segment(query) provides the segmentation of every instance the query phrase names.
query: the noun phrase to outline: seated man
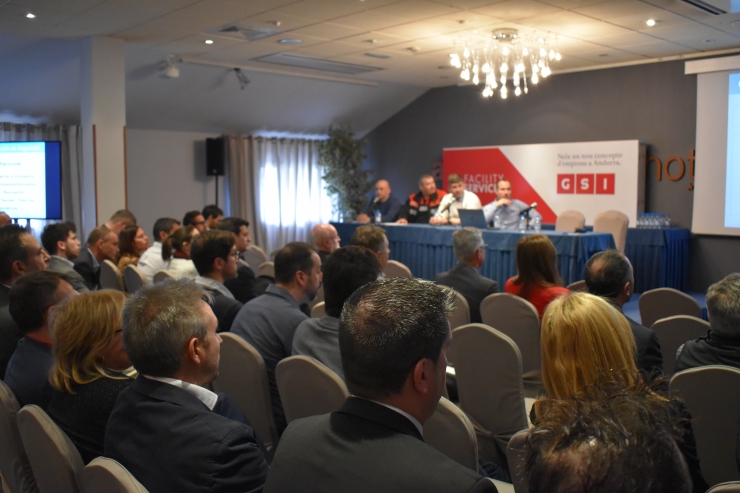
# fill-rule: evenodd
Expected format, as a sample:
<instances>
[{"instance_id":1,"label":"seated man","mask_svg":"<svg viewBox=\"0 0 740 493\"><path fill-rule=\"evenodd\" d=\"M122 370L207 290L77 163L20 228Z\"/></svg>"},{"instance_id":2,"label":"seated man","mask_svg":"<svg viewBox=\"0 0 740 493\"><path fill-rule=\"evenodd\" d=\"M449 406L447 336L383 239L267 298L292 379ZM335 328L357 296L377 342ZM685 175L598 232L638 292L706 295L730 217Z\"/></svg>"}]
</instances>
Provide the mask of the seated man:
<instances>
[{"instance_id":1,"label":"seated man","mask_svg":"<svg viewBox=\"0 0 740 493\"><path fill-rule=\"evenodd\" d=\"M437 213L429 220L430 224L435 225L451 224L456 225L460 224L459 210L474 210L482 208L480 200L476 194L465 189L465 184L462 178L459 174L451 174L448 178L448 185L450 192L442 198Z\"/></svg>"},{"instance_id":2,"label":"seated man","mask_svg":"<svg viewBox=\"0 0 740 493\"><path fill-rule=\"evenodd\" d=\"M292 354L313 357L334 371L342 378L344 374L342 369L338 338L339 319L344 304L351 294L363 285L376 280L382 275L382 269L377 257L367 248L356 246L348 246L337 250L330 255L323 267L323 281L325 300L325 315L320 318L310 318L300 323L293 337Z\"/></svg>"},{"instance_id":3,"label":"seated man","mask_svg":"<svg viewBox=\"0 0 740 493\"><path fill-rule=\"evenodd\" d=\"M707 292L706 301L709 320L711 328L707 336L693 341L686 342L678 351L675 368L676 372L700 366L713 365L723 365L740 368L740 274L732 273L720 281L710 286Z\"/></svg>"},{"instance_id":4,"label":"seated man","mask_svg":"<svg viewBox=\"0 0 740 493\"><path fill-rule=\"evenodd\" d=\"M190 280L180 280L145 286L127 300L123 315L123 346L139 375L132 385L120 394L108 421L104 443L104 455L121 463L150 493L191 492L237 492L260 491L268 471L268 465L250 426L224 417L213 411L218 396L205 388L218 374L221 339L216 332L217 320L209 306L203 299L204 291Z\"/></svg>"},{"instance_id":5,"label":"seated man","mask_svg":"<svg viewBox=\"0 0 740 493\"><path fill-rule=\"evenodd\" d=\"M627 258L616 250L607 250L595 254L588 260L584 268L584 279L590 293L604 298L615 306L622 313L622 306L631 299L634 283L634 277L632 265ZM654 377L662 374L662 355L660 343L654 331L625 316L630 325L636 344L636 353L635 358L637 366L645 375Z\"/></svg>"},{"instance_id":6,"label":"seated man","mask_svg":"<svg viewBox=\"0 0 740 493\"><path fill-rule=\"evenodd\" d=\"M190 252L191 258L199 274L194 281L201 286L211 295L210 305L218 321L218 332L225 332L230 330L232 324L242 305L224 285L225 280L235 278L237 274L237 261L238 255L233 234L226 231L210 230L194 237Z\"/></svg>"},{"instance_id":7,"label":"seated man","mask_svg":"<svg viewBox=\"0 0 740 493\"><path fill-rule=\"evenodd\" d=\"M237 267L237 277L225 280L224 284L239 302L245 303L256 297L256 284L255 274L251 267L244 262L238 262ZM238 253L240 254L246 251L251 241L248 228L249 222L240 218L234 217L228 217L221 220L215 229L231 232L235 238L235 246Z\"/></svg>"},{"instance_id":8,"label":"seated man","mask_svg":"<svg viewBox=\"0 0 740 493\"><path fill-rule=\"evenodd\" d=\"M73 222L52 223L45 227L41 236L42 244L51 257L48 263L50 271L64 274L68 279L73 288L79 293L89 292L89 290L83 278L74 268L74 263L71 261L79 256L81 248L81 243L76 234L76 228Z\"/></svg>"},{"instance_id":9,"label":"seated man","mask_svg":"<svg viewBox=\"0 0 740 493\"><path fill-rule=\"evenodd\" d=\"M340 247L340 242L341 240L335 227L330 224L317 224L312 230L312 240L321 260L322 264L324 263L330 254Z\"/></svg>"},{"instance_id":10,"label":"seated man","mask_svg":"<svg viewBox=\"0 0 740 493\"><path fill-rule=\"evenodd\" d=\"M389 243L384 230L378 226L370 225L357 227L350 241L350 245L364 247L372 251L377 256L381 266L384 270L388 263L390 254Z\"/></svg>"},{"instance_id":11,"label":"seated man","mask_svg":"<svg viewBox=\"0 0 740 493\"><path fill-rule=\"evenodd\" d=\"M73 260L74 268L81 276L89 290L95 290L99 288L100 263L107 259L116 264L120 253L118 235L113 231L104 226L92 230L87 240L86 248L81 250L79 255Z\"/></svg>"},{"instance_id":12,"label":"seated man","mask_svg":"<svg viewBox=\"0 0 740 493\"><path fill-rule=\"evenodd\" d=\"M115 212L104 226L119 235L124 228L137 225L137 219L131 212L125 209L123 209Z\"/></svg>"},{"instance_id":13,"label":"seated man","mask_svg":"<svg viewBox=\"0 0 740 493\"><path fill-rule=\"evenodd\" d=\"M202 215L204 216L206 223L206 230L215 229L218 224L221 220L223 216L223 210L216 205L208 205L203 208Z\"/></svg>"},{"instance_id":14,"label":"seated man","mask_svg":"<svg viewBox=\"0 0 740 493\"><path fill-rule=\"evenodd\" d=\"M206 228L206 223L205 219L203 215L200 211L194 210L186 213L183 219L182 226L191 226L191 225L197 229L199 233L205 232Z\"/></svg>"},{"instance_id":15,"label":"seated man","mask_svg":"<svg viewBox=\"0 0 740 493\"><path fill-rule=\"evenodd\" d=\"M163 259L162 252L162 243L181 226L176 219L164 217L156 220L153 229L153 236L154 242L140 257L138 263L138 268L148 279L150 283L153 282L153 278L156 273L163 270L167 270L169 263Z\"/></svg>"},{"instance_id":16,"label":"seated man","mask_svg":"<svg viewBox=\"0 0 740 493\"><path fill-rule=\"evenodd\" d=\"M286 422L275 378L275 369L279 361L291 355L293 338L298 325L308 318L300 309L300 305L314 299L321 284L322 279L320 258L311 246L305 243L295 242L289 244L278 252L274 260L275 283L268 286L264 294L245 304L234 321L231 332L242 337L258 351L265 361L271 393L273 412L278 432L285 430Z\"/></svg>"},{"instance_id":17,"label":"seated man","mask_svg":"<svg viewBox=\"0 0 740 493\"><path fill-rule=\"evenodd\" d=\"M499 292L498 282L487 278L479 273L478 269L485 264L485 245L481 233L477 228L465 227L453 233L453 250L458 263L452 270L438 274L434 279L435 283L450 287L464 296L469 306L471 323L481 323L480 304L485 297Z\"/></svg>"},{"instance_id":18,"label":"seated man","mask_svg":"<svg viewBox=\"0 0 740 493\"><path fill-rule=\"evenodd\" d=\"M419 492L496 492L496 488L490 480L448 458L423 442L423 425L434 413L445 386L447 361L446 353L451 337L447 316L452 309L452 292L441 290L428 281L404 278L377 280L358 289L345 303L339 327L339 342L346 383L351 395L337 412L293 421L282 436L265 487L265 493L308 491L313 493L410 491Z\"/></svg>"},{"instance_id":19,"label":"seated man","mask_svg":"<svg viewBox=\"0 0 740 493\"><path fill-rule=\"evenodd\" d=\"M400 224L407 224L411 223L422 224L429 224L430 218L435 215L446 192L442 190L437 189L434 177L428 174L420 176L419 185L420 191L409 196L399 213L399 218L396 222Z\"/></svg>"},{"instance_id":20,"label":"seated man","mask_svg":"<svg viewBox=\"0 0 740 493\"><path fill-rule=\"evenodd\" d=\"M23 336L18 342L16 349L9 361L4 381L13 392L21 407L28 404L35 404L45 409L51 398L53 391L49 381L49 374L54 361L52 350L52 337L49 325L51 310L76 293L64 274L45 271L35 271L22 276L13 283L10 293L9 311Z\"/></svg>"},{"instance_id":21,"label":"seated man","mask_svg":"<svg viewBox=\"0 0 740 493\"><path fill-rule=\"evenodd\" d=\"M387 180L382 179L377 181L375 189L376 191L376 197L370 200L363 213L358 214L357 221L363 223L376 222L376 213L379 212L381 216L380 222L395 222L400 211L402 205L398 199L392 194L390 185Z\"/></svg>"},{"instance_id":22,"label":"seated man","mask_svg":"<svg viewBox=\"0 0 740 493\"><path fill-rule=\"evenodd\" d=\"M497 200L490 203L483 207L484 214L487 222L492 225L495 221L495 215L499 216L500 223L499 227L502 229L517 229L521 213L531 206L520 200L511 198L512 192L511 183L505 179L500 179L496 185ZM542 216L535 210L530 208L528 215L530 219Z\"/></svg>"}]
</instances>

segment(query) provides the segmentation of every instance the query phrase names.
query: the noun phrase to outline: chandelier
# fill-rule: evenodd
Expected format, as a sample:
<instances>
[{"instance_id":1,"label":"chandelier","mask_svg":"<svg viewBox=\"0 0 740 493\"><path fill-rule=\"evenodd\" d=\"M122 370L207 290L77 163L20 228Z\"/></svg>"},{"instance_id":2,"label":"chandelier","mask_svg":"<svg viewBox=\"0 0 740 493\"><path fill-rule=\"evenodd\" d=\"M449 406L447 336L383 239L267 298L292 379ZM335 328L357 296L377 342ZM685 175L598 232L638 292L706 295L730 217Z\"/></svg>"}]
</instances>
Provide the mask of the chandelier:
<instances>
[{"instance_id":1,"label":"chandelier","mask_svg":"<svg viewBox=\"0 0 740 493\"><path fill-rule=\"evenodd\" d=\"M509 77L515 96L528 93L528 78L531 84L536 85L541 78L545 78L551 74L550 62L561 60L561 56L555 48L554 40L544 37L520 38L517 29L500 29L493 32L493 37L481 37L466 39L458 44L456 53L450 55L451 66L461 69L460 76L464 81L472 81L474 85L484 84L482 95L490 98L497 89L501 98L506 100L509 90L507 86Z\"/></svg>"}]
</instances>

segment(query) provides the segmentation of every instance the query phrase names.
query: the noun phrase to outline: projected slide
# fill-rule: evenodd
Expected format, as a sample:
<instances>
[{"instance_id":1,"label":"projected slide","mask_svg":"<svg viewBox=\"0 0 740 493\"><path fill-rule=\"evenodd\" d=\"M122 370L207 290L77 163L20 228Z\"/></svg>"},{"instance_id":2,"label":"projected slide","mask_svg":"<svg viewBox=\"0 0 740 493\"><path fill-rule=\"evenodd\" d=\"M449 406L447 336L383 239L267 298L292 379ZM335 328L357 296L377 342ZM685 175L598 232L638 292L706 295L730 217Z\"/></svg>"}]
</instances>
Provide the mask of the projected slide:
<instances>
[{"instance_id":1,"label":"projected slide","mask_svg":"<svg viewBox=\"0 0 740 493\"><path fill-rule=\"evenodd\" d=\"M728 228L740 228L740 74L729 74L728 117L727 146L725 213L724 226Z\"/></svg>"},{"instance_id":2,"label":"projected slide","mask_svg":"<svg viewBox=\"0 0 740 493\"><path fill-rule=\"evenodd\" d=\"M7 212L11 217L20 218L45 218L47 214L46 171L45 146L44 142L19 143L3 143L0 147L0 210Z\"/></svg>"}]
</instances>

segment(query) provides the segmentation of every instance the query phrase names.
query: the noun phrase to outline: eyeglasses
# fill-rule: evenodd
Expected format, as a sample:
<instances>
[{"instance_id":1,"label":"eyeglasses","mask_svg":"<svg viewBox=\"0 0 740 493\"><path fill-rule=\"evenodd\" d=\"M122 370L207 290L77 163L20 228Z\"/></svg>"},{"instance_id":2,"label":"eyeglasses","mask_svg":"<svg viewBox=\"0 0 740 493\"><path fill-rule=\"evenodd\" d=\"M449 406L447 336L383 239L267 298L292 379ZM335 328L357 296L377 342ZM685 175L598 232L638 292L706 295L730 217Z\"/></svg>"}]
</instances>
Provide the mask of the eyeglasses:
<instances>
[{"instance_id":1,"label":"eyeglasses","mask_svg":"<svg viewBox=\"0 0 740 493\"><path fill-rule=\"evenodd\" d=\"M239 260L240 256L239 252L237 251L234 252L229 254L229 255L234 257L237 260Z\"/></svg>"}]
</instances>

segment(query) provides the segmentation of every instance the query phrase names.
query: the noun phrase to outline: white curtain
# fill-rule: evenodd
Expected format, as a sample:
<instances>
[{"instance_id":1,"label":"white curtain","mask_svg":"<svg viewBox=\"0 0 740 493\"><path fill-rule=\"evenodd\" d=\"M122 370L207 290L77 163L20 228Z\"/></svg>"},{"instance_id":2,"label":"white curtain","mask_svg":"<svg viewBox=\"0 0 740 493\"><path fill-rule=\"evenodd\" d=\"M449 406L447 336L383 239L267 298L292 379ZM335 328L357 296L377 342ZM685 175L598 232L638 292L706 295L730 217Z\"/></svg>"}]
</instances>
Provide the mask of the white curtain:
<instances>
[{"instance_id":1,"label":"white curtain","mask_svg":"<svg viewBox=\"0 0 740 493\"><path fill-rule=\"evenodd\" d=\"M82 170L82 151L81 132L78 125L39 125L4 123L0 122L0 142L33 141L56 140L61 142L62 190L62 210L63 220L74 222L78 227L78 235L84 238L80 228L82 224L81 190ZM30 226L33 234L38 237L46 224L53 221L37 220L30 220Z\"/></svg>"}]
</instances>

